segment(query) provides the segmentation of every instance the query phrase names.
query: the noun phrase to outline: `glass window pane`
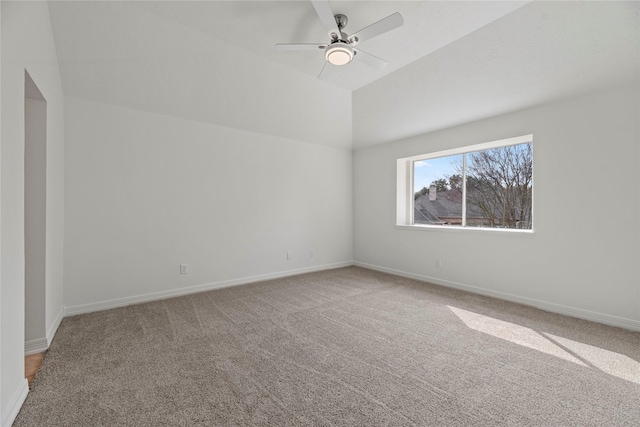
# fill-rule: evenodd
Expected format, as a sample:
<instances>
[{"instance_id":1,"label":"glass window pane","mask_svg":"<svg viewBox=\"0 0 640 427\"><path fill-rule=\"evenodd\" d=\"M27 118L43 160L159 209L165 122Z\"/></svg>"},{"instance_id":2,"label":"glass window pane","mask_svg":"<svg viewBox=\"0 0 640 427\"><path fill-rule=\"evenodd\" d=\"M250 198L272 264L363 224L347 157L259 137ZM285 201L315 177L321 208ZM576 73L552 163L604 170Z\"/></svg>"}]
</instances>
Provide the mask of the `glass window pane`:
<instances>
[{"instance_id":1,"label":"glass window pane","mask_svg":"<svg viewBox=\"0 0 640 427\"><path fill-rule=\"evenodd\" d=\"M413 163L414 189L414 208L413 212L414 224L443 225L462 225L462 175L463 155L457 155L420 160Z\"/></svg>"},{"instance_id":2,"label":"glass window pane","mask_svg":"<svg viewBox=\"0 0 640 427\"><path fill-rule=\"evenodd\" d=\"M528 143L468 153L467 158L467 226L518 229L531 229L532 195L532 144Z\"/></svg>"}]
</instances>

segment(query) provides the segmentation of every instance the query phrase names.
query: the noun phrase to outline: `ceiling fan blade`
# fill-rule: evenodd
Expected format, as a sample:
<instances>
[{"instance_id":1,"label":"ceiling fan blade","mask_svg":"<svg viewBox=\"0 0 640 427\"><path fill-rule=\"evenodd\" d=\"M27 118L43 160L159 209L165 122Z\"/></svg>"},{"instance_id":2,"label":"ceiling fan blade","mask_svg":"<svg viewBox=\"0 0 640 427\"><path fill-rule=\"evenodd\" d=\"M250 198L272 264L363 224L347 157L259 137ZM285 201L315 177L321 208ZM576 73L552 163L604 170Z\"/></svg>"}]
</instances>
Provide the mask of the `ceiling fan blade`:
<instances>
[{"instance_id":1,"label":"ceiling fan blade","mask_svg":"<svg viewBox=\"0 0 640 427\"><path fill-rule=\"evenodd\" d=\"M384 60L366 52L360 49L353 49L356 53L354 60L356 59L369 66L378 70L384 69L388 64L388 62Z\"/></svg>"},{"instance_id":2,"label":"ceiling fan blade","mask_svg":"<svg viewBox=\"0 0 640 427\"><path fill-rule=\"evenodd\" d=\"M312 43L280 43L275 45L278 50L283 50L287 51L292 50L324 50L327 46L326 44Z\"/></svg>"},{"instance_id":3,"label":"ceiling fan blade","mask_svg":"<svg viewBox=\"0 0 640 427\"><path fill-rule=\"evenodd\" d=\"M368 40L391 30L403 25L404 20L400 13L396 12L356 32L348 37L352 45Z\"/></svg>"},{"instance_id":4,"label":"ceiling fan blade","mask_svg":"<svg viewBox=\"0 0 640 427\"><path fill-rule=\"evenodd\" d=\"M334 14L331 8L328 0L311 0L312 3L323 25L330 33L334 33L339 37L340 33Z\"/></svg>"}]
</instances>

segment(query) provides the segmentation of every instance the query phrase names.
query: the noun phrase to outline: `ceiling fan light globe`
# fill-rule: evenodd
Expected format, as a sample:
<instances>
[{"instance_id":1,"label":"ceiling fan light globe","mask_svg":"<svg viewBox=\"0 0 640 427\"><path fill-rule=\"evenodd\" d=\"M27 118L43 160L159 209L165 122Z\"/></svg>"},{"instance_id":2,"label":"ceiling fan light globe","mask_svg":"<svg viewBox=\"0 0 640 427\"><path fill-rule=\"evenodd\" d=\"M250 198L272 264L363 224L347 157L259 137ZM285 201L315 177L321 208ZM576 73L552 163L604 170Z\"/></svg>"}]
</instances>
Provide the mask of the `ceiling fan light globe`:
<instances>
[{"instance_id":1,"label":"ceiling fan light globe","mask_svg":"<svg viewBox=\"0 0 640 427\"><path fill-rule=\"evenodd\" d=\"M347 43L338 42L333 44L326 48L325 55L326 60L331 64L339 66L348 64L353 59L354 53L352 48Z\"/></svg>"}]
</instances>

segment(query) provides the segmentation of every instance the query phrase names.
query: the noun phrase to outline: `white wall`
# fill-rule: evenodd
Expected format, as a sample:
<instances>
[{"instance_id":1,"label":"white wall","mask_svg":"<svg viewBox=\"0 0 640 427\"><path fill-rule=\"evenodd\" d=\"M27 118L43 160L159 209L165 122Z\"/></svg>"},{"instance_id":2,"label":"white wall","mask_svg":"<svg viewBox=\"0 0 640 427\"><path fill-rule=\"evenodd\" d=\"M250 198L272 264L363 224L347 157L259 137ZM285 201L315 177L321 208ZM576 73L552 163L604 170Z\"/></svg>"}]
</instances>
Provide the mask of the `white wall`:
<instances>
[{"instance_id":1,"label":"white wall","mask_svg":"<svg viewBox=\"0 0 640 427\"><path fill-rule=\"evenodd\" d=\"M64 150L63 123L63 96L47 6L46 2L12 2L2 1L0 5L2 12L1 63L2 109L0 188L1 245L0 280L1 310L0 401L0 421L3 425L10 424L27 393L27 383L24 376L25 331L24 327L25 305L24 211L25 69L28 71L47 101L48 109L47 147L46 280L46 307L47 341L51 338L62 315L62 263Z\"/></svg>"},{"instance_id":2,"label":"white wall","mask_svg":"<svg viewBox=\"0 0 640 427\"><path fill-rule=\"evenodd\" d=\"M638 171L640 130L639 84L635 84L480 121L396 142L354 151L354 260L358 263L439 283L522 302L569 314L640 330L640 175ZM497 232L438 230L418 231L395 228L396 190L396 158L501 139L530 133L534 134L534 235ZM442 267L435 268L435 257L442 259Z\"/></svg>"},{"instance_id":3,"label":"white wall","mask_svg":"<svg viewBox=\"0 0 640 427\"><path fill-rule=\"evenodd\" d=\"M67 97L65 103L66 136L65 247L65 313L75 313L120 305L132 302L285 274L348 264L352 262L352 204L351 151L243 131L90 101ZM190 273L179 275L180 263L188 263ZM286 251L293 251L293 259L287 262ZM315 251L315 257L308 257L311 249Z\"/></svg>"}]
</instances>

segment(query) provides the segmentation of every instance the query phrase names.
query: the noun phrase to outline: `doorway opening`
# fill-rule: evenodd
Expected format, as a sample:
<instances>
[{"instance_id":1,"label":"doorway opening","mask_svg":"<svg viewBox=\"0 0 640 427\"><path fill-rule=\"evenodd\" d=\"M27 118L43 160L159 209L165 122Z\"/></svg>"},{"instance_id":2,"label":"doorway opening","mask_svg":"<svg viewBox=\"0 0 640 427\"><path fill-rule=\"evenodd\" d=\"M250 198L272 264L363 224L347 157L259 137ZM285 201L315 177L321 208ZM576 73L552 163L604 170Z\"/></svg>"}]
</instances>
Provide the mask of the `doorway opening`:
<instances>
[{"instance_id":1,"label":"doorway opening","mask_svg":"<svg viewBox=\"0 0 640 427\"><path fill-rule=\"evenodd\" d=\"M47 121L47 102L28 72L25 69L25 141L24 164L24 211L25 267L25 355L43 352L48 346L46 334L46 155Z\"/></svg>"}]
</instances>

